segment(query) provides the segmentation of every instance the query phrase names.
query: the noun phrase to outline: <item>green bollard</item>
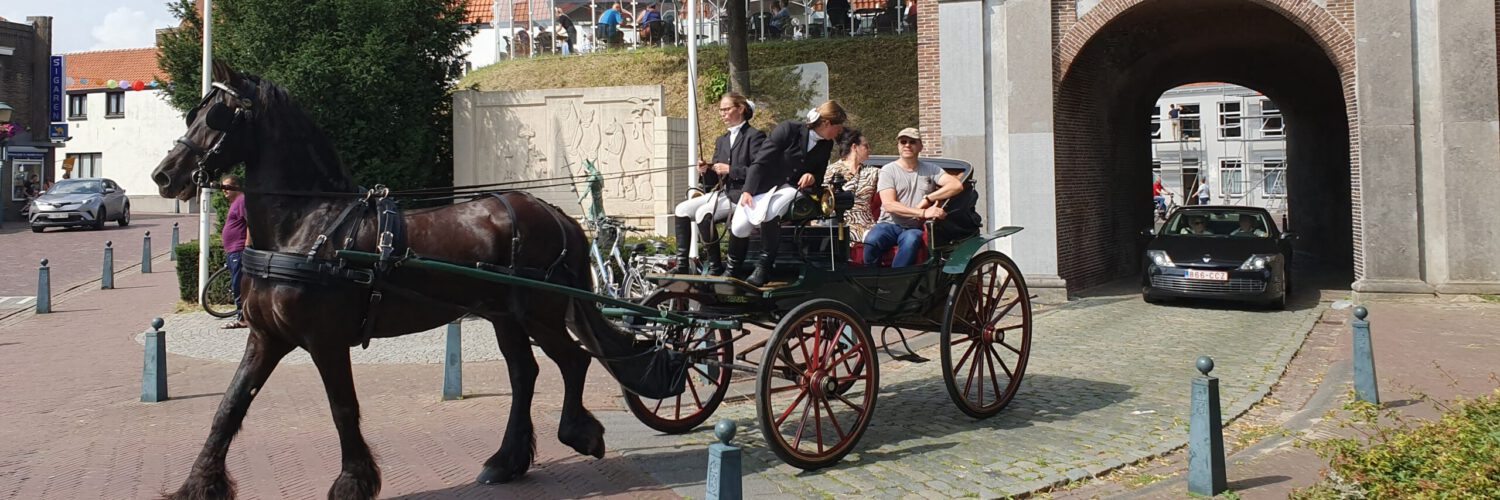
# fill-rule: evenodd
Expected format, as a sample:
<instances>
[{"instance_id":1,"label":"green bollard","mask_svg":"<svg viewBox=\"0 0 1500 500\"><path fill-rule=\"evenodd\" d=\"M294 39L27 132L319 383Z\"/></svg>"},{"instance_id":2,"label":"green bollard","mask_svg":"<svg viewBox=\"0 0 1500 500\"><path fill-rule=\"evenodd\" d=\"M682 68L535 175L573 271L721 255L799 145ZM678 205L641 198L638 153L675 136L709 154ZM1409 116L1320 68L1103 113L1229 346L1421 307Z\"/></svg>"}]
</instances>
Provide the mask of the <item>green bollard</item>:
<instances>
[{"instance_id":1,"label":"green bollard","mask_svg":"<svg viewBox=\"0 0 1500 500\"><path fill-rule=\"evenodd\" d=\"M35 299L35 312L39 314L52 312L50 306L50 271L48 259L41 259L39 269L37 295Z\"/></svg>"},{"instance_id":2,"label":"green bollard","mask_svg":"<svg viewBox=\"0 0 1500 500\"><path fill-rule=\"evenodd\" d=\"M165 331L161 331L164 321L159 317L153 319L151 323L152 328L145 333L145 354L143 370L143 381L141 397L141 402L160 402L168 399L166 360Z\"/></svg>"},{"instance_id":3,"label":"green bollard","mask_svg":"<svg viewBox=\"0 0 1500 500\"><path fill-rule=\"evenodd\" d=\"M730 444L736 433L736 425L732 420L724 419L715 425L715 436L721 441L710 445L705 497L706 500L743 500L741 448Z\"/></svg>"},{"instance_id":4,"label":"green bollard","mask_svg":"<svg viewBox=\"0 0 1500 500\"><path fill-rule=\"evenodd\" d=\"M177 261L175 248L179 245L179 224L174 222L172 227L171 244L171 250L169 253L169 261Z\"/></svg>"},{"instance_id":5,"label":"green bollard","mask_svg":"<svg viewBox=\"0 0 1500 500\"><path fill-rule=\"evenodd\" d=\"M1380 404L1369 322L1367 321L1368 311L1364 306L1358 306L1353 311L1355 318L1351 324L1353 332L1353 361L1354 383L1357 399L1374 404Z\"/></svg>"},{"instance_id":6,"label":"green bollard","mask_svg":"<svg viewBox=\"0 0 1500 500\"><path fill-rule=\"evenodd\" d=\"M1222 422L1219 400L1218 379L1207 375L1215 367L1212 358L1200 355L1195 366L1204 375L1193 379L1191 394L1188 489L1190 494L1212 497L1227 490L1227 478L1223 443Z\"/></svg>"},{"instance_id":7,"label":"green bollard","mask_svg":"<svg viewBox=\"0 0 1500 500\"><path fill-rule=\"evenodd\" d=\"M151 238L150 231L146 231L143 240L143 251L141 267L141 274L147 274L152 273L151 264L152 257L151 248Z\"/></svg>"},{"instance_id":8,"label":"green bollard","mask_svg":"<svg viewBox=\"0 0 1500 500\"><path fill-rule=\"evenodd\" d=\"M455 400L462 399L462 380L461 317L448 324L447 330L444 368L443 400Z\"/></svg>"},{"instance_id":9,"label":"green bollard","mask_svg":"<svg viewBox=\"0 0 1500 500\"><path fill-rule=\"evenodd\" d=\"M101 281L101 289L114 289L114 284L113 257L112 241L107 241L105 245Z\"/></svg>"}]
</instances>

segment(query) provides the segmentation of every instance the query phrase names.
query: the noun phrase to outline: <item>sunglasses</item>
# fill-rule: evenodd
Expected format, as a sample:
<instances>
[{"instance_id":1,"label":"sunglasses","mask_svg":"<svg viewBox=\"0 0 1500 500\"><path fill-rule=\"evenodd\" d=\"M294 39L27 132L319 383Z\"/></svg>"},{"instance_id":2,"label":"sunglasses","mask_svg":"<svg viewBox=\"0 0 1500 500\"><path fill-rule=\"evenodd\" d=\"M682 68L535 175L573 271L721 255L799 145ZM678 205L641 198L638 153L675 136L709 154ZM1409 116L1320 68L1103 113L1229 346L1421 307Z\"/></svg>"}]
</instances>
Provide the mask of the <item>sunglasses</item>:
<instances>
[{"instance_id":1,"label":"sunglasses","mask_svg":"<svg viewBox=\"0 0 1500 500\"><path fill-rule=\"evenodd\" d=\"M918 140L905 138L902 138L897 141L901 145L920 145L922 141Z\"/></svg>"}]
</instances>

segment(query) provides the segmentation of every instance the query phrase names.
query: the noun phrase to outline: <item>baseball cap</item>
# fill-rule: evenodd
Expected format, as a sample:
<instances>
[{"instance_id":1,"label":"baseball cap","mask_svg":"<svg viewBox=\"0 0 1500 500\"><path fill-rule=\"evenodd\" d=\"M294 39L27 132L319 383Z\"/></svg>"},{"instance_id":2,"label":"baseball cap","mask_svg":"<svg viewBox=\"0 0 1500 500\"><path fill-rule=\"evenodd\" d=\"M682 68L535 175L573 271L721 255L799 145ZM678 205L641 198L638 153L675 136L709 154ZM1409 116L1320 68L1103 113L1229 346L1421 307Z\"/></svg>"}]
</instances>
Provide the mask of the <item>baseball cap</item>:
<instances>
[{"instance_id":1,"label":"baseball cap","mask_svg":"<svg viewBox=\"0 0 1500 500\"><path fill-rule=\"evenodd\" d=\"M897 138L909 138L919 141L923 140L918 129L913 127L908 127L901 130L898 134Z\"/></svg>"}]
</instances>

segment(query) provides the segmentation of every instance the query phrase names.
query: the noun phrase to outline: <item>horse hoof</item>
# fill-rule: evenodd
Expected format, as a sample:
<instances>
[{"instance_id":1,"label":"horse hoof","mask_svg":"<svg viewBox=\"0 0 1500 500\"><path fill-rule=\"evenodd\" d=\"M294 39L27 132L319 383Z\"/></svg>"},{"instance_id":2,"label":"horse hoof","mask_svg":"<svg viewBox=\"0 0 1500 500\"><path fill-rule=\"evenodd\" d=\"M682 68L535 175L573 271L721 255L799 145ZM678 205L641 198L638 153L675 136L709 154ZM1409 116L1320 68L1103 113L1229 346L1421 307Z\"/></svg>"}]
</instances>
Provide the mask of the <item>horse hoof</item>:
<instances>
[{"instance_id":1,"label":"horse hoof","mask_svg":"<svg viewBox=\"0 0 1500 500\"><path fill-rule=\"evenodd\" d=\"M485 466L476 479L477 483L488 485L503 484L508 483L520 478L525 474L525 470L515 471L508 471L495 467L489 466Z\"/></svg>"},{"instance_id":2,"label":"horse hoof","mask_svg":"<svg viewBox=\"0 0 1500 500\"><path fill-rule=\"evenodd\" d=\"M606 449L604 438L603 440L604 430L603 425L591 416L581 419L573 426L565 426L559 430L559 440L581 454L599 459L603 459Z\"/></svg>"}]
</instances>

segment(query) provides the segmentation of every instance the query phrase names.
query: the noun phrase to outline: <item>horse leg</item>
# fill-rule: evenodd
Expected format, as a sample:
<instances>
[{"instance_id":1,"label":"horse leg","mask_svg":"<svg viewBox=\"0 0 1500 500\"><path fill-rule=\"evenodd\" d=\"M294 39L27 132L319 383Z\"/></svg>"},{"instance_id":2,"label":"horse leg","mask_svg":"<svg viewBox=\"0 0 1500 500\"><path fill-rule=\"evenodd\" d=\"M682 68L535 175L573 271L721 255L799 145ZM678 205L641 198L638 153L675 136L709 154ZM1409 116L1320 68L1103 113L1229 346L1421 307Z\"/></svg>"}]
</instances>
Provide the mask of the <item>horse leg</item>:
<instances>
[{"instance_id":1,"label":"horse leg","mask_svg":"<svg viewBox=\"0 0 1500 500\"><path fill-rule=\"evenodd\" d=\"M562 320L545 319L530 322L535 337L545 353L557 364L565 384L565 391L558 433L559 440L581 454L603 459L606 448L603 436L605 427L584 407L583 397L586 375L592 359L567 333Z\"/></svg>"},{"instance_id":2,"label":"horse leg","mask_svg":"<svg viewBox=\"0 0 1500 500\"><path fill-rule=\"evenodd\" d=\"M497 342L506 362L512 389L512 401L509 416L501 446L486 462L476 481L485 484L507 483L523 476L534 461L536 451L534 431L530 413L537 375L539 371L524 330L518 322L508 317L488 317L495 328Z\"/></svg>"},{"instance_id":3,"label":"horse leg","mask_svg":"<svg viewBox=\"0 0 1500 500\"><path fill-rule=\"evenodd\" d=\"M380 471L359 428L359 405L353 381L349 348L335 343L309 350L322 379L339 438L341 450L341 472L329 491L329 499L373 499L378 494L381 486Z\"/></svg>"},{"instance_id":4,"label":"horse leg","mask_svg":"<svg viewBox=\"0 0 1500 500\"><path fill-rule=\"evenodd\" d=\"M291 344L252 328L248 336L244 355L215 415L208 439L196 460L188 477L180 488L167 497L175 499L230 498L234 496L235 486L224 465L229 445L240 427L253 399L281 359L294 348Z\"/></svg>"}]
</instances>

